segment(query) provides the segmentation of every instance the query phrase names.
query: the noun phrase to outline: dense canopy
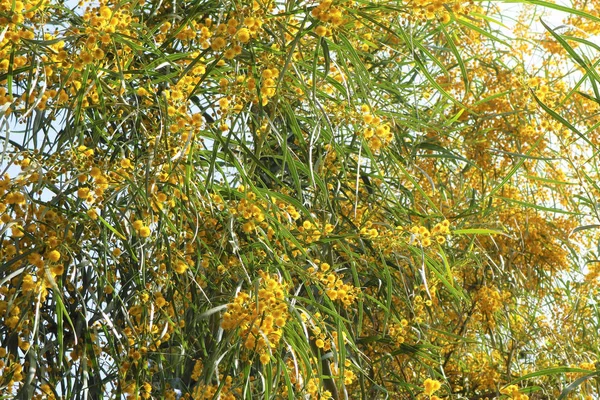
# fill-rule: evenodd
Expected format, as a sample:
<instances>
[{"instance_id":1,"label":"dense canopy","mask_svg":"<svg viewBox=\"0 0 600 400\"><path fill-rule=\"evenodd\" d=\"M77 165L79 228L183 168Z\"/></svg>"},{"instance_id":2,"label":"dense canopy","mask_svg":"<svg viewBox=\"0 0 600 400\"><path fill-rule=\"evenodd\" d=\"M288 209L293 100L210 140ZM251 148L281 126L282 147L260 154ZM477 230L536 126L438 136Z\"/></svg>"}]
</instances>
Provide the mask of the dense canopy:
<instances>
[{"instance_id":1,"label":"dense canopy","mask_svg":"<svg viewBox=\"0 0 600 400\"><path fill-rule=\"evenodd\" d=\"M451 0L136 0L118 1L0 0L0 398L47 399L556 399L592 399L600 397L599 331L600 147L600 2L596 0L556 4L539 0L506 3Z\"/></svg>"}]
</instances>

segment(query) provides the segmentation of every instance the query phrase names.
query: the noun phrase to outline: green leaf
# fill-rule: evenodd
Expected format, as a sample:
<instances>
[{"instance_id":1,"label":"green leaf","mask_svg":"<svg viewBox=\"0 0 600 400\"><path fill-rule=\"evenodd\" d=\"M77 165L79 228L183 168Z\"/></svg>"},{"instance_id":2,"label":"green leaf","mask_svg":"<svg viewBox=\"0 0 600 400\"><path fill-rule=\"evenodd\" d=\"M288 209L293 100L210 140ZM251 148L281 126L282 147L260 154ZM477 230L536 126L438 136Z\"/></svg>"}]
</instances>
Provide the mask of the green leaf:
<instances>
[{"instance_id":1,"label":"green leaf","mask_svg":"<svg viewBox=\"0 0 600 400\"><path fill-rule=\"evenodd\" d=\"M593 372L577 379L563 390L557 400L561 400L566 398L570 392L571 392L579 386L585 381L595 377L598 377L600 374L599 372Z\"/></svg>"},{"instance_id":2,"label":"green leaf","mask_svg":"<svg viewBox=\"0 0 600 400\"><path fill-rule=\"evenodd\" d=\"M571 215L581 215L581 213L569 211L563 209L544 206L524 201L508 198L500 196L496 196L496 198L501 199L507 202L520 205L524 207L535 209L541 211Z\"/></svg>"},{"instance_id":3,"label":"green leaf","mask_svg":"<svg viewBox=\"0 0 600 400\"><path fill-rule=\"evenodd\" d=\"M451 231L452 234L459 235L501 235L508 236L505 232L497 230L484 228L467 228L463 229L456 229Z\"/></svg>"}]
</instances>

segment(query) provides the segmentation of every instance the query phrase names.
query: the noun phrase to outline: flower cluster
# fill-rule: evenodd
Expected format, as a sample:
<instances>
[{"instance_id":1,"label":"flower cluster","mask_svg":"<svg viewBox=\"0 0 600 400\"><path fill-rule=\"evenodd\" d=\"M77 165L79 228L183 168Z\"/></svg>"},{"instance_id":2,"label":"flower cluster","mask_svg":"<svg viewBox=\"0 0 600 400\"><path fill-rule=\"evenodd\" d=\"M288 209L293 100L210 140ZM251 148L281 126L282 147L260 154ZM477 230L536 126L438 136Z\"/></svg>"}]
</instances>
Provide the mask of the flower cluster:
<instances>
[{"instance_id":1,"label":"flower cluster","mask_svg":"<svg viewBox=\"0 0 600 400\"><path fill-rule=\"evenodd\" d=\"M391 323L388 329L389 335L392 339L395 345L399 347L400 345L404 343L408 335L408 329L409 322L405 319L403 319L399 322Z\"/></svg>"},{"instance_id":2,"label":"flower cluster","mask_svg":"<svg viewBox=\"0 0 600 400\"><path fill-rule=\"evenodd\" d=\"M257 293L240 292L232 303L228 304L227 310L223 315L221 327L226 330L239 329L238 334L243 340L244 348L258 355L261 363L266 364L271 360L271 352L275 350L279 344L283 333L283 329L289 317L285 285L280 282L277 277L271 276L260 270L261 281Z\"/></svg>"},{"instance_id":3,"label":"flower cluster","mask_svg":"<svg viewBox=\"0 0 600 400\"><path fill-rule=\"evenodd\" d=\"M263 210L266 208L266 202L257 200L255 193L251 192L246 195L246 198L240 199L233 211L234 215L239 215L243 221L242 228L243 232L247 234L253 233L257 227L265 220L265 214ZM241 193L245 192L245 186L240 186L237 190ZM264 223L262 227L267 227Z\"/></svg>"},{"instance_id":4,"label":"flower cluster","mask_svg":"<svg viewBox=\"0 0 600 400\"><path fill-rule=\"evenodd\" d=\"M301 226L298 227L298 230L304 238L307 244L309 244L319 240L322 237L326 236L334 230L334 225L327 223L322 226L318 226L320 225L318 221L311 222L310 220L303 221Z\"/></svg>"},{"instance_id":5,"label":"flower cluster","mask_svg":"<svg viewBox=\"0 0 600 400\"><path fill-rule=\"evenodd\" d=\"M231 388L233 380L232 376L225 376L224 382L222 386L217 384L203 384L201 383L196 385L192 393L192 400L206 400L213 399L218 395L221 400L233 400L237 399L236 395L237 393L239 397L239 390Z\"/></svg>"},{"instance_id":6,"label":"flower cluster","mask_svg":"<svg viewBox=\"0 0 600 400\"><path fill-rule=\"evenodd\" d=\"M423 226L414 226L410 228L410 232L412 236L418 243L424 247L430 246L434 241L440 244L444 244L446 240L446 235L451 233L449 228L450 224L448 220L445 220L433 226L435 227L430 231L427 227Z\"/></svg>"},{"instance_id":7,"label":"flower cluster","mask_svg":"<svg viewBox=\"0 0 600 400\"><path fill-rule=\"evenodd\" d=\"M373 114L370 107L364 104L361 108L364 127L362 132L362 136L368 143L370 149L377 154L393 140L393 134L390 125L384 122L380 117Z\"/></svg>"},{"instance_id":8,"label":"flower cluster","mask_svg":"<svg viewBox=\"0 0 600 400\"><path fill-rule=\"evenodd\" d=\"M322 0L318 5L311 10L311 15L323 23L325 25L319 25L315 28L315 32L317 35L322 37L330 34L332 29L336 28L343 24L344 20L342 10L343 9L333 4L333 0Z\"/></svg>"},{"instance_id":9,"label":"flower cluster","mask_svg":"<svg viewBox=\"0 0 600 400\"><path fill-rule=\"evenodd\" d=\"M345 308L351 307L355 302L360 294L360 288L354 286L345 282L343 274L339 274L331 269L331 264L324 262L320 262L320 260L314 260L318 267L318 269L311 267L306 271L311 275L313 275L323 286L325 294L333 301L340 301Z\"/></svg>"},{"instance_id":10,"label":"flower cluster","mask_svg":"<svg viewBox=\"0 0 600 400\"><path fill-rule=\"evenodd\" d=\"M519 387L516 385L510 385L500 390L500 393L503 394L510 396L511 399L518 400L529 400L529 396L520 392Z\"/></svg>"},{"instance_id":11,"label":"flower cluster","mask_svg":"<svg viewBox=\"0 0 600 400\"><path fill-rule=\"evenodd\" d=\"M0 392L5 398L31 392L34 399L51 398L87 384L94 397L161 398L280 398L374 397L437 399L440 392L450 397L478 398L507 385L512 378L565 363L591 370L590 349L597 348L594 300L598 298L598 197L598 94L591 83L573 85L569 77L598 80L588 34L599 31L590 15L598 15L597 3L572 0L579 10L558 29L537 38L530 31L531 6L516 19L515 40L493 30L503 11L469 2L313 0L306 2L262 0L216 1L205 4L186 0L117 2L104 0L68 4L58 0L0 0L0 170L0 217ZM564 378L535 376L521 389L503 388L504 397L522 398L540 388L558 398ZM599 397L598 388L585 381L577 395ZM444 381L427 379L443 359ZM592 57L587 65L573 55L587 47ZM567 374L566 379L577 380L582 373Z\"/></svg>"},{"instance_id":12,"label":"flower cluster","mask_svg":"<svg viewBox=\"0 0 600 400\"><path fill-rule=\"evenodd\" d=\"M439 400L439 397L432 395L441 388L441 382L429 378L424 381L423 386L424 390L424 394L431 397L429 398L432 400Z\"/></svg>"}]
</instances>

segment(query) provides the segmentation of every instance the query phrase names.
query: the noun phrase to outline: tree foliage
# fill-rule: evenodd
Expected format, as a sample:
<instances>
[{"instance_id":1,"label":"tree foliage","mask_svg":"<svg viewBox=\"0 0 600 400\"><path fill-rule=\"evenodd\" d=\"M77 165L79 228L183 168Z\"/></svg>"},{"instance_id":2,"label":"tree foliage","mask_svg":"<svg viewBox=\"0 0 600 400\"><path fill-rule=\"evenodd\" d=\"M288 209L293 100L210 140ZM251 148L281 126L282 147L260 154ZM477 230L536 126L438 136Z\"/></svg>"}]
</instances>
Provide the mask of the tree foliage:
<instances>
[{"instance_id":1,"label":"tree foliage","mask_svg":"<svg viewBox=\"0 0 600 400\"><path fill-rule=\"evenodd\" d=\"M598 269L600 102L599 47L593 40L600 31L600 2L574 0L570 6L531 0L511 9L508 4L467 1L383 0L263 0L83 1L78 4L49 0L0 0L0 121L3 174L0 180L0 391L2 398L259 399L515 399L598 398ZM565 18L562 26L546 19L549 9Z\"/></svg>"}]
</instances>

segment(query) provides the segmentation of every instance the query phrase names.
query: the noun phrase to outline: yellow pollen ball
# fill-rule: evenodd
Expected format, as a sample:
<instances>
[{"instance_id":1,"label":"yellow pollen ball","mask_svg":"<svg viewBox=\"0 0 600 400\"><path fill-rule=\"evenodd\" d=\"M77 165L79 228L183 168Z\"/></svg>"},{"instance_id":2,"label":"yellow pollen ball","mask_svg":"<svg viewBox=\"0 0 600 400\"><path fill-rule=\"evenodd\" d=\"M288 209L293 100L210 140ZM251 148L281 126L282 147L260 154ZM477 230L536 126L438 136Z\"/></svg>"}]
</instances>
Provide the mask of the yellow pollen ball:
<instances>
[{"instance_id":1,"label":"yellow pollen ball","mask_svg":"<svg viewBox=\"0 0 600 400\"><path fill-rule=\"evenodd\" d=\"M133 222L133 228L137 231L139 231L144 225L143 221L139 220L137 220Z\"/></svg>"},{"instance_id":2,"label":"yellow pollen ball","mask_svg":"<svg viewBox=\"0 0 600 400\"><path fill-rule=\"evenodd\" d=\"M179 274L181 274L185 273L188 267L186 263L182 261L178 261L174 266L174 270Z\"/></svg>"},{"instance_id":3,"label":"yellow pollen ball","mask_svg":"<svg viewBox=\"0 0 600 400\"><path fill-rule=\"evenodd\" d=\"M260 360L262 364L267 364L270 360L270 355L265 353L260 356Z\"/></svg>"},{"instance_id":4,"label":"yellow pollen ball","mask_svg":"<svg viewBox=\"0 0 600 400\"><path fill-rule=\"evenodd\" d=\"M320 25L315 28L315 32L318 36L322 37L326 35L327 33L327 29L325 26L321 25Z\"/></svg>"},{"instance_id":5,"label":"yellow pollen ball","mask_svg":"<svg viewBox=\"0 0 600 400\"><path fill-rule=\"evenodd\" d=\"M84 199L88 197L90 189L88 188L79 188L77 192L78 197L82 199Z\"/></svg>"},{"instance_id":6,"label":"yellow pollen ball","mask_svg":"<svg viewBox=\"0 0 600 400\"><path fill-rule=\"evenodd\" d=\"M144 238L146 238L150 236L151 232L150 228L146 226L144 226L139 229L139 235Z\"/></svg>"},{"instance_id":7,"label":"yellow pollen ball","mask_svg":"<svg viewBox=\"0 0 600 400\"><path fill-rule=\"evenodd\" d=\"M48 260L55 262L59 261L59 260L61 256L60 252L56 250L53 250L49 252L47 256Z\"/></svg>"}]
</instances>

